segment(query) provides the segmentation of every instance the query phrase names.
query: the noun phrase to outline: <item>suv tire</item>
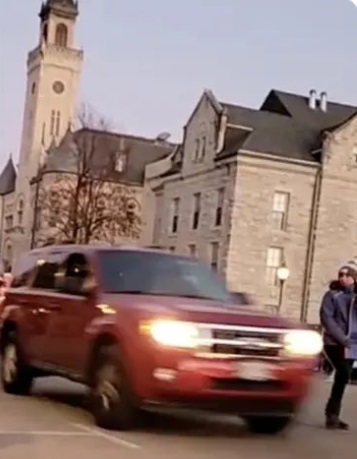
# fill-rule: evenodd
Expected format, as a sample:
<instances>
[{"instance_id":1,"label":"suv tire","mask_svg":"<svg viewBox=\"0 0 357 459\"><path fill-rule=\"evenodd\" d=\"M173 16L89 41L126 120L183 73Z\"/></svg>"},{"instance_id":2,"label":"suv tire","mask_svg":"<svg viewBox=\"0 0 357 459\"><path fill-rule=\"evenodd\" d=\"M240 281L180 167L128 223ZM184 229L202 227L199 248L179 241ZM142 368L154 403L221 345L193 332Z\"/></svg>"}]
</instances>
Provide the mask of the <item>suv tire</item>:
<instances>
[{"instance_id":1,"label":"suv tire","mask_svg":"<svg viewBox=\"0 0 357 459\"><path fill-rule=\"evenodd\" d=\"M34 379L32 369L25 364L23 356L17 337L16 332L10 332L5 336L1 353L1 381L4 392L15 395L28 395L31 391Z\"/></svg>"},{"instance_id":2,"label":"suv tire","mask_svg":"<svg viewBox=\"0 0 357 459\"><path fill-rule=\"evenodd\" d=\"M247 424L250 431L254 433L261 434L272 435L277 434L285 430L292 422L294 416L288 415L284 416L279 416L275 417L271 416L248 416L244 418Z\"/></svg>"},{"instance_id":3,"label":"suv tire","mask_svg":"<svg viewBox=\"0 0 357 459\"><path fill-rule=\"evenodd\" d=\"M118 346L114 345L101 347L95 356L92 376L90 400L91 410L98 427L110 430L128 430L134 428L137 424L140 412L135 401L121 358Z\"/></svg>"}]
</instances>

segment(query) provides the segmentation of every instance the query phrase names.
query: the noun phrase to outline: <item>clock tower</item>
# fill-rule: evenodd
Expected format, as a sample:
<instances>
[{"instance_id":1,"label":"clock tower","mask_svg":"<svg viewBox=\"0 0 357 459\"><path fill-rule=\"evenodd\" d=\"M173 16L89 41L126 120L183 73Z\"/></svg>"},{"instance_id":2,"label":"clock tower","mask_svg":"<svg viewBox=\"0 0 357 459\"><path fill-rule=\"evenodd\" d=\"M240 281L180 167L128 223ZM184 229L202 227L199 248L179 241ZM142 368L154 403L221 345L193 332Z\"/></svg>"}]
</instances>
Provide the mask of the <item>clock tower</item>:
<instances>
[{"instance_id":1,"label":"clock tower","mask_svg":"<svg viewBox=\"0 0 357 459\"><path fill-rule=\"evenodd\" d=\"M39 15L40 20L38 42L37 47L28 53L27 64L27 83L18 171L16 193L27 194L30 180L36 175L42 155L53 142L58 143L66 132L75 115L75 109L77 90L83 58L83 52L74 47L74 37L76 21L78 14L78 2L74 0L46 0L42 5Z\"/></svg>"}]
</instances>

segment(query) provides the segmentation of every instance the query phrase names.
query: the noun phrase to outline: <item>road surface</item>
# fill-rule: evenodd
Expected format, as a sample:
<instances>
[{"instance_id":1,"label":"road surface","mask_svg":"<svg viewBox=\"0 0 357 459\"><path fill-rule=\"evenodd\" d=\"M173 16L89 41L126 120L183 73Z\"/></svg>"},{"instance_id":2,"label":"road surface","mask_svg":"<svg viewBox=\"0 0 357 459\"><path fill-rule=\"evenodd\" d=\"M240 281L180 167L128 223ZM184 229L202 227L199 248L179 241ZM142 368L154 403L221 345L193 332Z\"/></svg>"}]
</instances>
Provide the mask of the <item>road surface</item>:
<instances>
[{"instance_id":1,"label":"road surface","mask_svg":"<svg viewBox=\"0 0 357 459\"><path fill-rule=\"evenodd\" d=\"M0 459L35 459L46 457L52 459L71 459L80 454L85 459L108 459L122 457L129 459L182 459L285 459L299 459L303 458L316 459L355 459L357 452L357 387L349 386L345 405L344 418L351 423L351 430L347 432L329 432L323 429L322 421L323 403L330 385L325 382L317 382L310 401L300 416L294 428L283 435L272 437L259 436L248 433L244 425L234 418L220 417L188 413L175 413L155 415L152 420L152 425L136 432L114 433L97 429L85 409L85 399L82 388L58 379L49 379L38 382L33 395L29 397L16 397L0 394L1 417L0 422Z\"/></svg>"}]
</instances>

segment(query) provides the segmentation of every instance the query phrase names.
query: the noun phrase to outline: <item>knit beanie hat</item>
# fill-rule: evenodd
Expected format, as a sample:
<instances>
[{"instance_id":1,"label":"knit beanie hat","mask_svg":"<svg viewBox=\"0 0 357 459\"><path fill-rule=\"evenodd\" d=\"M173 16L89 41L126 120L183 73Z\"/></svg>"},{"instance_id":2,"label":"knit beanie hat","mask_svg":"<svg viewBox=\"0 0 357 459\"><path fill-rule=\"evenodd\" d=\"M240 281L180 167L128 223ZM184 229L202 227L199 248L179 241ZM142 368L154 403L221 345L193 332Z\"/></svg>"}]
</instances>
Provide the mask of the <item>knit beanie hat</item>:
<instances>
[{"instance_id":1,"label":"knit beanie hat","mask_svg":"<svg viewBox=\"0 0 357 459\"><path fill-rule=\"evenodd\" d=\"M342 265L339 269L339 273L346 271L344 272L346 272L352 277L356 280L357 280L357 263L355 260L351 260L346 263Z\"/></svg>"}]
</instances>

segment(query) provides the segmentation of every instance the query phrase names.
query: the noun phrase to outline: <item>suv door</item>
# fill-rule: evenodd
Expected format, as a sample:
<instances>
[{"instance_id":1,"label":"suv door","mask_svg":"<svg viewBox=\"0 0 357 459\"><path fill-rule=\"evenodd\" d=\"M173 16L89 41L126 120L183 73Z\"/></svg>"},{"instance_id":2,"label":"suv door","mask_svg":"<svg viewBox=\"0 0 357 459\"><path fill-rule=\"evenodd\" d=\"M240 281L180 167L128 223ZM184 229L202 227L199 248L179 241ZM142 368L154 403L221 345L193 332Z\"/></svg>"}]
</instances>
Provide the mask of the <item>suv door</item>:
<instances>
[{"instance_id":1,"label":"suv door","mask_svg":"<svg viewBox=\"0 0 357 459\"><path fill-rule=\"evenodd\" d=\"M46 340L46 345L54 350L51 362L61 369L80 375L84 365L87 347L85 333L85 328L99 312L95 307L95 300L94 295L87 295L83 292L86 284L93 283L93 276L89 261L83 253L70 253L62 265L56 288L58 297L62 306L51 317L50 323Z\"/></svg>"},{"instance_id":2,"label":"suv door","mask_svg":"<svg viewBox=\"0 0 357 459\"><path fill-rule=\"evenodd\" d=\"M13 280L11 285L7 292L4 306L5 310L14 306L21 308L21 328L22 326L21 336L28 359L32 359L36 350L35 341L36 343L36 337L39 333L37 315L38 303L30 287L33 279L36 274L39 265L44 256L44 252L34 251L22 255L17 259L13 268Z\"/></svg>"},{"instance_id":3,"label":"suv door","mask_svg":"<svg viewBox=\"0 0 357 459\"><path fill-rule=\"evenodd\" d=\"M46 363L51 362L54 350L51 346L47 339L50 323L54 314L59 310L61 306L56 293L56 281L64 255L60 252L49 252L45 258L38 261L37 271L27 294L28 298L32 303L31 307L32 317L32 329L29 338L29 348L34 359L40 363Z\"/></svg>"}]
</instances>

